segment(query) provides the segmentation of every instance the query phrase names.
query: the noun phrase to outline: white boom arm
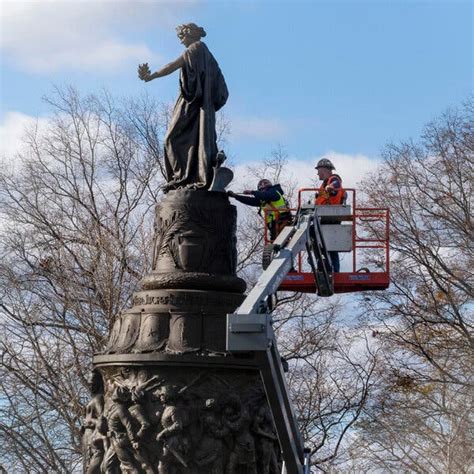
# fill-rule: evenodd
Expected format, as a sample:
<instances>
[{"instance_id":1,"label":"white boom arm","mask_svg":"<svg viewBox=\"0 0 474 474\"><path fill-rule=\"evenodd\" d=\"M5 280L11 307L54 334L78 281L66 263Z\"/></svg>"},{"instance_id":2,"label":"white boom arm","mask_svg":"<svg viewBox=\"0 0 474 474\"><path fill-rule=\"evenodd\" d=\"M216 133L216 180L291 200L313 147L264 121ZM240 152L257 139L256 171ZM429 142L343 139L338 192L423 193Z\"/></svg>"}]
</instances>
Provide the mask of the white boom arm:
<instances>
[{"instance_id":1,"label":"white boom arm","mask_svg":"<svg viewBox=\"0 0 474 474\"><path fill-rule=\"evenodd\" d=\"M258 365L274 420L284 459L284 472L290 474L305 474L310 472L310 452L304 446L289 396L281 360L277 347L272 325L271 310L268 300L276 291L292 267L293 261L302 250L307 249L312 263L313 271L317 273L311 252L316 252L317 257L327 261L327 254L320 230L319 222L313 207L299 213L297 225L285 227L273 243L275 254L270 264L260 277L257 283L236 312L227 316L227 332L226 349L235 354L253 352ZM325 276L332 282L331 272Z\"/></svg>"},{"instance_id":2,"label":"white boom arm","mask_svg":"<svg viewBox=\"0 0 474 474\"><path fill-rule=\"evenodd\" d=\"M280 249L247 297L239 309L239 314L249 314L261 312L261 304L267 297L275 293L292 266L293 259L305 248L307 240L307 228L308 220L304 219L298 227L285 227L274 242L274 246Z\"/></svg>"}]
</instances>

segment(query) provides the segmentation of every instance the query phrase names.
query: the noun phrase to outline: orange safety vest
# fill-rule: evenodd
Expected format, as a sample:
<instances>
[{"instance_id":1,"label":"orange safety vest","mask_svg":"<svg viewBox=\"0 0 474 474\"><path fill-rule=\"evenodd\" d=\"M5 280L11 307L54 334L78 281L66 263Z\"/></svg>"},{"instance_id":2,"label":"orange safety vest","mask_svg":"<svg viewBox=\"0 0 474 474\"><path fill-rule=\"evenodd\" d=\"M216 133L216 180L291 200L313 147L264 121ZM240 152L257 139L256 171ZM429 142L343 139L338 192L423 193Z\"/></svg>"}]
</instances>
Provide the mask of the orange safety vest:
<instances>
[{"instance_id":1,"label":"orange safety vest","mask_svg":"<svg viewBox=\"0 0 474 474\"><path fill-rule=\"evenodd\" d=\"M324 180L316 194L315 203L317 205L339 205L343 203L345 195L345 191L342 187L342 180L340 176L335 174L328 177L326 183ZM333 178L337 178L340 182L341 186L340 188L335 190L336 194L333 195L326 191L326 186L328 186Z\"/></svg>"}]
</instances>

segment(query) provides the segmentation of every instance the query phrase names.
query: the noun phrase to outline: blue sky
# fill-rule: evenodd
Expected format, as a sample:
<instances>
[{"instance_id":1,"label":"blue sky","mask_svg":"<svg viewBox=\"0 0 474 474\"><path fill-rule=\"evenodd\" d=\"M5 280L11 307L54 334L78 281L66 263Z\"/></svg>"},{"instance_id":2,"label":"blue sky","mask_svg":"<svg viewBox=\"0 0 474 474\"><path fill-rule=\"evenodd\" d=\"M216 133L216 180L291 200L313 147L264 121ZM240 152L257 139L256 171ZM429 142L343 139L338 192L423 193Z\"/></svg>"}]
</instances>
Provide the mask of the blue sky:
<instances>
[{"instance_id":1,"label":"blue sky","mask_svg":"<svg viewBox=\"0 0 474 474\"><path fill-rule=\"evenodd\" d=\"M103 86L119 96L137 95L145 91L165 101L174 101L178 88L178 73L146 84L136 78L137 63L148 61L153 70L181 54L182 48L173 29L179 23L193 21L207 29L206 42L221 66L230 90L230 97L224 111L233 126L228 151L237 163L253 162L267 155L276 144L281 144L294 159L309 163L329 152L375 159L386 141L418 136L424 124L448 107L458 105L472 90L472 3L463 1L261 1L201 1L178 2L110 0L106 1L17 1L3 0L1 4L1 99L0 122L3 139L11 140L25 116L46 117L50 109L40 99L56 85L73 84L85 93L96 92Z\"/></svg>"}]
</instances>

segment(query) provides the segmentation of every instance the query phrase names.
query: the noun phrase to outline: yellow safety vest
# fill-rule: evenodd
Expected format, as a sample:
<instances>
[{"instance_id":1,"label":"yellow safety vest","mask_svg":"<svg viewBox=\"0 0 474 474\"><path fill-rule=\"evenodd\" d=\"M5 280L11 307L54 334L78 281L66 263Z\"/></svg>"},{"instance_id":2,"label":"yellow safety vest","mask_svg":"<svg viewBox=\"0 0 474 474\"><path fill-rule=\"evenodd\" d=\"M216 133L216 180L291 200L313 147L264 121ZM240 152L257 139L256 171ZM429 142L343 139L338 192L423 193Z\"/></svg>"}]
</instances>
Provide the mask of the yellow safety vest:
<instances>
[{"instance_id":1,"label":"yellow safety vest","mask_svg":"<svg viewBox=\"0 0 474 474\"><path fill-rule=\"evenodd\" d=\"M268 224L275 220L279 218L280 213L290 212L288 211L289 206L288 203L282 194L277 191L277 192L280 197L278 200L269 202L261 201L260 208L261 213L266 216L266 223ZM282 212L279 211L282 210Z\"/></svg>"}]
</instances>

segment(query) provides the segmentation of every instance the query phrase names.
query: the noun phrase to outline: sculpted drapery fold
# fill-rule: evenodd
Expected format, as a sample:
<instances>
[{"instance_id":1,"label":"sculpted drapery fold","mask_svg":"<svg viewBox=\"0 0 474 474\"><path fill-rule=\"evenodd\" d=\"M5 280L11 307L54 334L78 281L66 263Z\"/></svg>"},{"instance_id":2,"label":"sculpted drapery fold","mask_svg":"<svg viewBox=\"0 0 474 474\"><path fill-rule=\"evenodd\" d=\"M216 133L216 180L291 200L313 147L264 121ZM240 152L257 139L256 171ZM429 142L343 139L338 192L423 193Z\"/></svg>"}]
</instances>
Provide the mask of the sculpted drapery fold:
<instances>
[{"instance_id":1,"label":"sculpted drapery fold","mask_svg":"<svg viewBox=\"0 0 474 474\"><path fill-rule=\"evenodd\" d=\"M209 188L212 178L212 168L215 164L217 152L215 121L215 113L226 103L228 96L228 90L223 76L217 62L203 42L197 41L188 46L182 56L184 65L181 69L180 80L180 94L175 105L170 125L165 138L165 165L169 189L181 187Z\"/></svg>"}]
</instances>

